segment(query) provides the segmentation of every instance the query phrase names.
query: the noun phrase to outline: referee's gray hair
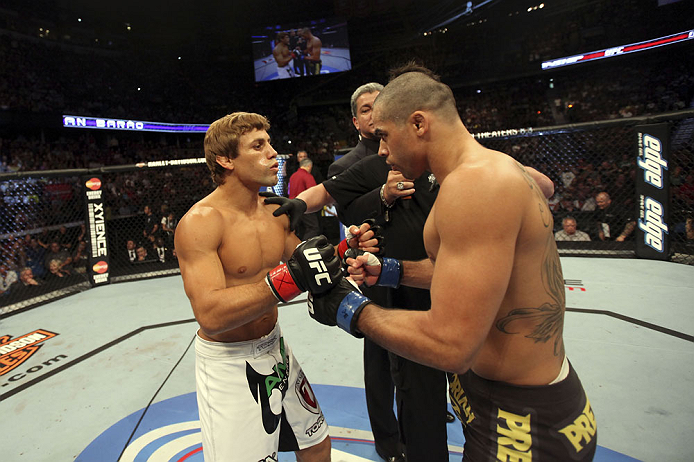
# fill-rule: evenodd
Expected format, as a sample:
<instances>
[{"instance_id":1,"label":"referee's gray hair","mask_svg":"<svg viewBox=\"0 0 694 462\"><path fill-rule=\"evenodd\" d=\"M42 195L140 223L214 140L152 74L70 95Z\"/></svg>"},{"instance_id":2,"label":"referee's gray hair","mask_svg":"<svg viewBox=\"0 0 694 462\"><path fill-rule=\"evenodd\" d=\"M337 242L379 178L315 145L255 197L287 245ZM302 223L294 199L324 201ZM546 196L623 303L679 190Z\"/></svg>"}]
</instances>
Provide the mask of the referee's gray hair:
<instances>
[{"instance_id":1,"label":"referee's gray hair","mask_svg":"<svg viewBox=\"0 0 694 462\"><path fill-rule=\"evenodd\" d=\"M355 90L351 97L350 103L351 105L351 112L353 117L356 117L357 109L356 104L356 100L363 94L368 93L379 92L383 90L384 86L376 82L370 82L359 87Z\"/></svg>"}]
</instances>

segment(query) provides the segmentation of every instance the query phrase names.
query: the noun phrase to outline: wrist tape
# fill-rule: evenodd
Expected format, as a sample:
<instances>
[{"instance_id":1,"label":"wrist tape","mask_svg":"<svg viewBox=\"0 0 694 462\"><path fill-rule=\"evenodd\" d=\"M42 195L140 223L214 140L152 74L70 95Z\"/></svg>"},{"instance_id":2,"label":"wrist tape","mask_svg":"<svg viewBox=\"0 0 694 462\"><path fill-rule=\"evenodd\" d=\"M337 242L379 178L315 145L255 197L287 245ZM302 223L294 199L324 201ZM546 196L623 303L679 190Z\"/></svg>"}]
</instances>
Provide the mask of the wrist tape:
<instances>
[{"instance_id":1,"label":"wrist tape","mask_svg":"<svg viewBox=\"0 0 694 462\"><path fill-rule=\"evenodd\" d=\"M363 338L363 335L356 328L357 320L364 306L370 302L371 300L355 290L346 295L340 303L336 316L336 322L338 326L347 332L358 338Z\"/></svg>"},{"instance_id":2,"label":"wrist tape","mask_svg":"<svg viewBox=\"0 0 694 462\"><path fill-rule=\"evenodd\" d=\"M400 261L396 259L386 257L382 259L381 273L377 282L376 283L377 286L383 286L393 288L398 288L402 277L402 266Z\"/></svg>"}]
</instances>

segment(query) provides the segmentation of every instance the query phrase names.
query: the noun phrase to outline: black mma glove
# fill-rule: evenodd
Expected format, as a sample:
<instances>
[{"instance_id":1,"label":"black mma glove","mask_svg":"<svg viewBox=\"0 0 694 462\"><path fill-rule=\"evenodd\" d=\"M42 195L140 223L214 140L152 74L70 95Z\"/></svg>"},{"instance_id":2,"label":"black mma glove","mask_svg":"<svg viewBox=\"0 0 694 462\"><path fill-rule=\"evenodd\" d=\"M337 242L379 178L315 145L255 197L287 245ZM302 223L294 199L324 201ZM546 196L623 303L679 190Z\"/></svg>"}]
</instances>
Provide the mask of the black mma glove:
<instances>
[{"instance_id":1,"label":"black mma glove","mask_svg":"<svg viewBox=\"0 0 694 462\"><path fill-rule=\"evenodd\" d=\"M301 221L303 215L306 211L307 207L306 203L300 199L291 199L281 196L279 196L271 192L259 192L260 196L265 197L264 203L280 205L273 213L273 216L278 217L283 214L285 214L289 217L290 223L290 230L294 231L298 226Z\"/></svg>"},{"instance_id":2,"label":"black mma glove","mask_svg":"<svg viewBox=\"0 0 694 462\"><path fill-rule=\"evenodd\" d=\"M322 293L330 289L343 277L341 269L341 261L334 253L334 247L330 244L325 236L316 236L300 243L296 248L286 264L279 265L266 274L266 281L276 297L282 302L287 302L302 292L308 290L314 293Z\"/></svg>"},{"instance_id":3,"label":"black mma glove","mask_svg":"<svg viewBox=\"0 0 694 462\"><path fill-rule=\"evenodd\" d=\"M342 278L339 283L326 293L320 294L314 294L310 293L308 297L308 307L310 316L318 322L328 326L338 326L347 332L358 338L363 338L363 334L356 328L358 319L363 309L371 300L360 293L358 288L350 279Z\"/></svg>"},{"instance_id":4,"label":"black mma glove","mask_svg":"<svg viewBox=\"0 0 694 462\"><path fill-rule=\"evenodd\" d=\"M377 239L379 251L374 254L379 256L384 254L384 243L383 228L375 224L375 219L367 219L362 222L362 224L369 224L372 231L373 231L374 235L372 239ZM349 241L355 237L348 231L351 226L345 228L345 238L338 245L338 254L345 265L347 256L345 254L350 248ZM354 256L350 257L354 259Z\"/></svg>"}]
</instances>

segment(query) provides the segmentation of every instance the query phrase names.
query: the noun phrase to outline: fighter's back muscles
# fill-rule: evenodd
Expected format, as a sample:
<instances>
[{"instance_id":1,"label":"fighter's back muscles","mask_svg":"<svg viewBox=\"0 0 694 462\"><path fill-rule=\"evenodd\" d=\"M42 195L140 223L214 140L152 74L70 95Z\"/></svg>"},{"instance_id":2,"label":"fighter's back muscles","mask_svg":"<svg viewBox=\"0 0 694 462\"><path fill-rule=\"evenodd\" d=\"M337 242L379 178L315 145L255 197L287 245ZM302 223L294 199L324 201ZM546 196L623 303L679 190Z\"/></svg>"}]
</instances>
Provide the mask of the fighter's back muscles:
<instances>
[{"instance_id":1,"label":"fighter's back muscles","mask_svg":"<svg viewBox=\"0 0 694 462\"><path fill-rule=\"evenodd\" d=\"M253 267L249 264L255 274L248 276L248 283L230 281L225 271L225 265L231 265L229 261L222 262L219 249L223 247L225 234L231 238L235 235L223 213L209 203L198 203L181 219L176 232L176 248L186 293L190 300L196 318L204 334L211 339L225 341L235 341L259 337L252 327L252 322L262 317L267 317L267 324L275 325L277 300L268 287L263 278L269 268L261 260L262 250L260 246L250 250L256 253L258 260ZM270 259L276 260L269 265L277 264L280 257L286 258L298 241L295 236L283 234L276 237L275 245L281 245L283 249ZM225 254L225 259L235 257ZM277 220L268 212L268 217Z\"/></svg>"}]
</instances>

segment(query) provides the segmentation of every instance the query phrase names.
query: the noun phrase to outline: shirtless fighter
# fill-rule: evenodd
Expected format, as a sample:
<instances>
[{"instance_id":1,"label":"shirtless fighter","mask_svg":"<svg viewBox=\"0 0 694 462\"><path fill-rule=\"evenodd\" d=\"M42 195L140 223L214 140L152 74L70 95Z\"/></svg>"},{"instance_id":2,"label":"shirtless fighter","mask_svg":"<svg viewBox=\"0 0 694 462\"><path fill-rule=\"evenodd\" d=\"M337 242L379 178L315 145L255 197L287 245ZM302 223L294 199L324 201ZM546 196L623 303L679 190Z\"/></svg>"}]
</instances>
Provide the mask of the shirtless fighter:
<instances>
[{"instance_id":1,"label":"shirtless fighter","mask_svg":"<svg viewBox=\"0 0 694 462\"><path fill-rule=\"evenodd\" d=\"M285 79L295 77L294 71L290 65L293 55L289 48L290 38L289 34L286 32L278 32L276 39L277 44L273 50L273 56L277 64L278 79Z\"/></svg>"},{"instance_id":2,"label":"shirtless fighter","mask_svg":"<svg viewBox=\"0 0 694 462\"><path fill-rule=\"evenodd\" d=\"M380 140L379 154L408 178L417 178L425 171L431 171L440 183L440 191L424 227L423 238L430 259L416 262L359 255L350 271L358 282L396 287L400 284L431 289L431 309L427 311L383 309L361 295L346 278L328 292L310 298L309 309L313 318L326 325L337 325L355 335L365 335L394 353L449 372L451 402L465 428L464 461L510 460L539 462L592 460L597 445L597 429L593 411L578 376L566 357L563 338L565 294L561 265L553 235L553 219L545 198L525 168L507 155L484 148L470 135L459 117L452 91L427 69L409 65L382 90L373 106L373 121Z\"/></svg>"},{"instance_id":3,"label":"shirtless fighter","mask_svg":"<svg viewBox=\"0 0 694 462\"><path fill-rule=\"evenodd\" d=\"M306 42L306 51L307 55L304 59L308 74L313 75L319 75L322 67L321 53L322 43L320 39L312 34L310 28L304 28L302 31L302 35Z\"/></svg>"},{"instance_id":4,"label":"shirtless fighter","mask_svg":"<svg viewBox=\"0 0 694 462\"><path fill-rule=\"evenodd\" d=\"M204 142L206 161L217 188L193 206L180 221L176 231L175 244L185 290L200 328L196 337L196 386L205 461L242 461L277 460L277 451L295 451L298 461L319 462L329 461L331 448L327 424L309 384L282 333L278 324L278 301L286 302L306 289L321 292L341 279L341 262L334 254L334 249L323 235L301 243L290 230L288 218L277 219L271 214L277 206L264 204L258 192L261 187L277 184L278 162L267 132L269 124L265 117L251 113L233 113L214 122L207 131ZM280 260L288 263L277 266Z\"/></svg>"}]
</instances>

